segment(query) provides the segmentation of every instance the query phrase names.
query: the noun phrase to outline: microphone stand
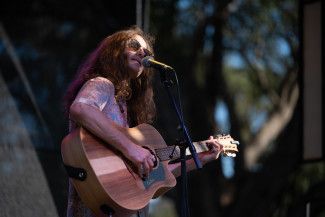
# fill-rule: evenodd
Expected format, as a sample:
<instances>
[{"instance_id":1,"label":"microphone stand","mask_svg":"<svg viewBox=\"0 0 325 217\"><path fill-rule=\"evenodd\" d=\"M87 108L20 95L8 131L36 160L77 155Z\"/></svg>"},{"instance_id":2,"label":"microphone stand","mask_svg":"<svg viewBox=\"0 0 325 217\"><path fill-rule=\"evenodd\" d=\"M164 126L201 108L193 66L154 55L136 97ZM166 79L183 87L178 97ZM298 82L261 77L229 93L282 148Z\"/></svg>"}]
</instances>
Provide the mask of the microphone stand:
<instances>
[{"instance_id":1,"label":"microphone stand","mask_svg":"<svg viewBox=\"0 0 325 217\"><path fill-rule=\"evenodd\" d=\"M186 159L186 148L188 147L193 158L197 169L201 169L202 167L201 161L199 159L187 129L184 122L183 117L182 111L179 104L177 104L175 98L171 92L171 88L173 85L172 79L167 79L166 73L171 72L176 75L175 70L171 67L167 67L163 68L159 67L158 69L160 73L161 82L164 86L168 94L168 96L177 115L179 123L185 139L185 142L179 144L180 150L181 173L181 217L189 217L188 196L187 182Z\"/></svg>"}]
</instances>

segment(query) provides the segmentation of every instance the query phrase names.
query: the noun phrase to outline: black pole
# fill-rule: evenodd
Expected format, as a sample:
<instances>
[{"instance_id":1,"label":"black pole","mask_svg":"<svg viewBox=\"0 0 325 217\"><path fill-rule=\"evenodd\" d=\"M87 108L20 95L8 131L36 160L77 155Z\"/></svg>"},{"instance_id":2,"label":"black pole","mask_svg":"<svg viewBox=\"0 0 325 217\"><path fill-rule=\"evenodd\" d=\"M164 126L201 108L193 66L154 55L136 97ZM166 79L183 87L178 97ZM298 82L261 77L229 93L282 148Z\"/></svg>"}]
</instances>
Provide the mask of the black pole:
<instances>
[{"instance_id":1,"label":"black pole","mask_svg":"<svg viewBox=\"0 0 325 217\"><path fill-rule=\"evenodd\" d=\"M185 144L180 143L180 147L181 177L181 217L189 217L190 213L189 214L188 199L187 179L186 162L186 148L188 147L193 158L197 169L201 169L202 167L201 161L199 160L198 156L188 132L183 119L183 115L180 107L176 102L175 98L171 92L170 88L174 85L171 79L167 79L166 73L172 72L176 75L175 69L171 68L159 69L161 80L168 94L168 96L177 115L185 140Z\"/></svg>"}]
</instances>

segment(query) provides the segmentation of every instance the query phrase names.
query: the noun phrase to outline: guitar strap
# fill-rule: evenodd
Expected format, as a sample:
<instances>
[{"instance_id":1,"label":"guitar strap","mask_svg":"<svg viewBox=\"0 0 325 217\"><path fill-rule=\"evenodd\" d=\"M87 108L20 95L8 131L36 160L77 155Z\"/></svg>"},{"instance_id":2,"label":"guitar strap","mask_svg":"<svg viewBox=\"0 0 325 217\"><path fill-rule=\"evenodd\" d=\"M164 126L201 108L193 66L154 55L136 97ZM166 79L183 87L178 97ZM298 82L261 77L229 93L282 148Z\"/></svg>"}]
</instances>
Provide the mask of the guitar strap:
<instances>
[{"instance_id":1,"label":"guitar strap","mask_svg":"<svg viewBox=\"0 0 325 217\"><path fill-rule=\"evenodd\" d=\"M74 167L64 164L64 166L67 172L69 177L72 178L77 179L81 181L84 181L87 177L87 173L85 169L81 168Z\"/></svg>"}]
</instances>

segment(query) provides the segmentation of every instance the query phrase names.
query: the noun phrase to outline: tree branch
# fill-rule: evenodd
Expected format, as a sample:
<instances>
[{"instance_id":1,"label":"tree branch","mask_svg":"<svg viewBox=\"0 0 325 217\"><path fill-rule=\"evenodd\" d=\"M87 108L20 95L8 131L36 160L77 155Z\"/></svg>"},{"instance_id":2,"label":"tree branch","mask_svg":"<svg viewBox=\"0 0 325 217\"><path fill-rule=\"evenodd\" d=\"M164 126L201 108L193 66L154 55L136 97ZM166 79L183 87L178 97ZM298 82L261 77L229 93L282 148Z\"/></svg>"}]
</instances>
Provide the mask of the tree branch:
<instances>
[{"instance_id":1,"label":"tree branch","mask_svg":"<svg viewBox=\"0 0 325 217\"><path fill-rule=\"evenodd\" d=\"M291 71L291 75L287 83L283 87L278 105L273 108L275 108L264 125L250 142L250 146L246 147L244 155L245 155L245 167L250 168L254 165L265 152L269 145L273 140L273 139L278 137L278 136L288 123L291 119L293 112L298 100L299 96L299 89L297 80L295 78L296 73Z\"/></svg>"}]
</instances>

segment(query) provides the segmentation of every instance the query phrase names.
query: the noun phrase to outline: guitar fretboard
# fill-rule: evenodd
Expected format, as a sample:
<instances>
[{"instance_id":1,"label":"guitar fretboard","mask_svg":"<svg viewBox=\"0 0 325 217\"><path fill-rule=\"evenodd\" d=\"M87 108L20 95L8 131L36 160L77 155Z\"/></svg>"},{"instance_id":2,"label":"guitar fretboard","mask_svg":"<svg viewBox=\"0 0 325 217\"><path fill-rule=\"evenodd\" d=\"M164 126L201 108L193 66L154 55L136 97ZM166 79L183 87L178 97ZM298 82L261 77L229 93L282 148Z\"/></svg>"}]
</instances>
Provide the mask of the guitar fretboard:
<instances>
[{"instance_id":1,"label":"guitar fretboard","mask_svg":"<svg viewBox=\"0 0 325 217\"><path fill-rule=\"evenodd\" d=\"M160 161L172 160L175 159L179 158L180 154L179 149L177 146L168 146L163 148L157 149L155 149L156 154Z\"/></svg>"},{"instance_id":2,"label":"guitar fretboard","mask_svg":"<svg viewBox=\"0 0 325 217\"><path fill-rule=\"evenodd\" d=\"M160 161L172 160L176 159L180 157L180 150L178 146L174 146L174 145L172 146L168 146L163 148L157 149L155 149L156 154ZM193 144L197 152L198 153L202 152L207 151L209 150L207 146L205 141L200 141L202 142L193 142ZM190 153L189 149L186 149L186 155L190 155Z\"/></svg>"}]
</instances>

